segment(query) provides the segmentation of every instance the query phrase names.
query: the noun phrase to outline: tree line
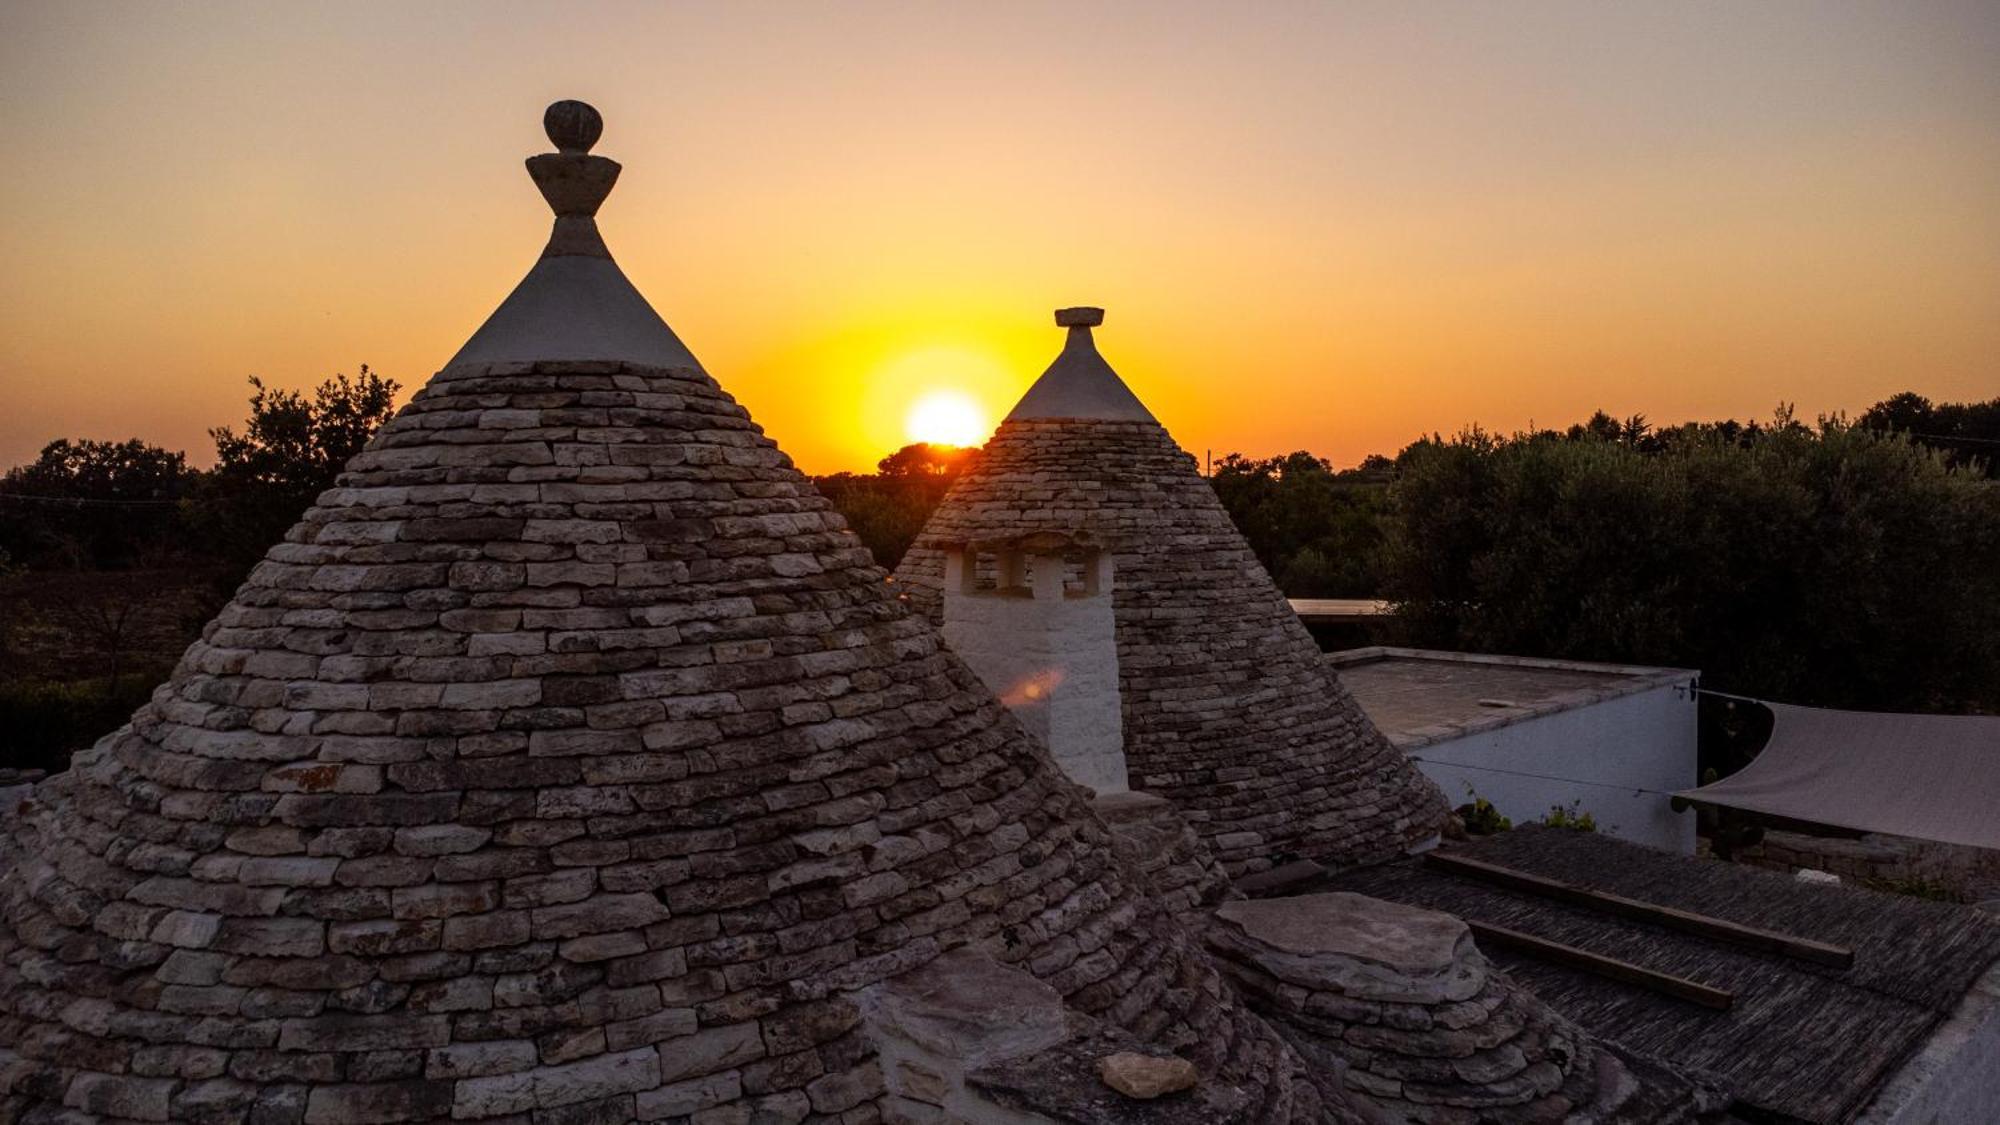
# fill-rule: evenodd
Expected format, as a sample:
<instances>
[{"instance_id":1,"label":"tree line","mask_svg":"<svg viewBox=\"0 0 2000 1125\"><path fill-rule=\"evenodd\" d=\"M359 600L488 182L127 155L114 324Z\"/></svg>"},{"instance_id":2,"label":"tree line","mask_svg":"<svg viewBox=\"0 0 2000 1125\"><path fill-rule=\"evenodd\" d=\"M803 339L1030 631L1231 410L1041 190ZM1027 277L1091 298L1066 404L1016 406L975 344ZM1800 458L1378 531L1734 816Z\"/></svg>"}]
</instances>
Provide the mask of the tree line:
<instances>
[{"instance_id":1,"label":"tree line","mask_svg":"<svg viewBox=\"0 0 2000 1125\"><path fill-rule=\"evenodd\" d=\"M26 569L115 570L195 565L216 567L231 587L294 524L320 492L332 486L342 467L392 415L399 385L363 366L354 378L340 373L308 392L271 388L252 376L248 416L240 431L227 425L210 430L216 461L210 470L190 469L185 454L140 441L55 440L46 445L34 462L10 469L0 480L0 559Z\"/></svg>"},{"instance_id":2,"label":"tree line","mask_svg":"<svg viewBox=\"0 0 2000 1125\"><path fill-rule=\"evenodd\" d=\"M253 378L248 416L240 428L214 428L215 465L191 469L184 454L144 442L58 439L47 444L33 461L0 475L0 732L0 766L59 767L69 754L125 721L267 549L279 540L393 411L397 384L363 367L355 378L338 375L308 392L274 389Z\"/></svg>"},{"instance_id":3,"label":"tree line","mask_svg":"<svg viewBox=\"0 0 2000 1125\"><path fill-rule=\"evenodd\" d=\"M1399 609L1387 639L1429 647L1695 668L1717 690L1825 706L1914 711L2000 711L2000 401L1938 404L1906 392L1855 416L1804 422L1782 407L1773 420L1653 427L1642 415L1619 419L1601 412L1574 426L1502 436L1473 427L1450 438L1434 435L1342 471L1309 451L1256 460L1232 453L1214 464L1210 484L1262 563L1289 597L1384 597ZM884 567L893 567L952 482L977 455L912 446L883 461L879 473L818 478Z\"/></svg>"},{"instance_id":4,"label":"tree line","mask_svg":"<svg viewBox=\"0 0 2000 1125\"><path fill-rule=\"evenodd\" d=\"M1232 453L1214 465L1210 483L1264 565L1290 596L1386 597L1399 607L1392 639L1424 646L1700 668L1710 688L1813 704L1901 710L2000 711L2000 401L1953 405L1902 393L1853 418L1705 423L1662 428L1601 413L1564 430L1431 436L1344 470L1306 451L1258 460ZM398 384L364 368L301 393L253 381L246 421L212 430L214 467L190 469L184 454L138 441L57 440L0 479L0 723L23 745L81 746L121 719L236 584L392 414ZM893 567L978 450L912 444L880 460L875 472L823 475L815 481L885 568ZM127 659L142 633L156 662ZM16 659L39 643L62 659Z\"/></svg>"},{"instance_id":5,"label":"tree line","mask_svg":"<svg viewBox=\"0 0 2000 1125\"><path fill-rule=\"evenodd\" d=\"M1641 420L1503 437L1476 430L1414 443L1399 455L1373 566L1381 595L1398 603L1401 627L1413 643L1441 647L1697 668L1713 689L1808 704L1872 710L2000 711L2000 487L1987 462L1860 418L1801 423L1783 409L1770 426L1690 425L1654 432Z\"/></svg>"}]
</instances>

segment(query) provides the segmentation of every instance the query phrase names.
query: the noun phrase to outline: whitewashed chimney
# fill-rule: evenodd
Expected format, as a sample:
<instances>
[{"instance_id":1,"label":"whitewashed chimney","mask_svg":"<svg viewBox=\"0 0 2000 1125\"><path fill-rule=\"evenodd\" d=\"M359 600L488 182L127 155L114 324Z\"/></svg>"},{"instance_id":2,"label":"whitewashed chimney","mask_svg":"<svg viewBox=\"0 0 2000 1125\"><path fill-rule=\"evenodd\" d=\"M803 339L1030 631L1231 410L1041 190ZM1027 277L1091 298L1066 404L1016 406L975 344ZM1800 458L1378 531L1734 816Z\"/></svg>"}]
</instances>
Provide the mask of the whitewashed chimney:
<instances>
[{"instance_id":1,"label":"whitewashed chimney","mask_svg":"<svg viewBox=\"0 0 2000 1125\"><path fill-rule=\"evenodd\" d=\"M1102 794L1127 792L1129 786L1123 744L1114 613L1112 552L1101 544L1055 535L1039 535L1011 542L963 544L947 551L942 628L946 641L1044 744L1071 779Z\"/></svg>"}]
</instances>

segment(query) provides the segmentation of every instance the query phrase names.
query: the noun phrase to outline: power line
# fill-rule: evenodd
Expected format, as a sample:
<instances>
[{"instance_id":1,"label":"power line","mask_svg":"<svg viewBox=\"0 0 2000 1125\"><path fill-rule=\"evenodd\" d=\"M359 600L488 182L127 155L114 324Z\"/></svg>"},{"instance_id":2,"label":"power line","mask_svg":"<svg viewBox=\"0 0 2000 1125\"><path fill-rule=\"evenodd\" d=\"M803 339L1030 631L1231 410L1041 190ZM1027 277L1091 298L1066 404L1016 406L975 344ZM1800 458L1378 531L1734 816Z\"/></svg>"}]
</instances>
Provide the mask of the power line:
<instances>
[{"instance_id":1,"label":"power line","mask_svg":"<svg viewBox=\"0 0 2000 1125\"><path fill-rule=\"evenodd\" d=\"M1420 757L1412 755L1409 760L1416 762L1537 779L1622 791L1632 795L1647 794L1671 797L1673 792L1653 789L1642 786L1619 785L1498 767Z\"/></svg>"},{"instance_id":2,"label":"power line","mask_svg":"<svg viewBox=\"0 0 2000 1125\"><path fill-rule=\"evenodd\" d=\"M132 507L175 506L181 502L177 499L161 500L131 500L52 496L18 493L0 490L0 501L15 501L56 505Z\"/></svg>"},{"instance_id":3,"label":"power line","mask_svg":"<svg viewBox=\"0 0 2000 1125\"><path fill-rule=\"evenodd\" d=\"M1955 435L1947 435L1887 428L1881 429L1870 429L1865 432L1880 434L1900 434L1910 437L1938 441L1986 444L2000 446L2000 439Z\"/></svg>"},{"instance_id":4,"label":"power line","mask_svg":"<svg viewBox=\"0 0 2000 1125\"><path fill-rule=\"evenodd\" d=\"M1749 703L1767 707L1771 701L1713 690L1703 687L1696 687L1695 690L1697 694L1738 702Z\"/></svg>"}]
</instances>

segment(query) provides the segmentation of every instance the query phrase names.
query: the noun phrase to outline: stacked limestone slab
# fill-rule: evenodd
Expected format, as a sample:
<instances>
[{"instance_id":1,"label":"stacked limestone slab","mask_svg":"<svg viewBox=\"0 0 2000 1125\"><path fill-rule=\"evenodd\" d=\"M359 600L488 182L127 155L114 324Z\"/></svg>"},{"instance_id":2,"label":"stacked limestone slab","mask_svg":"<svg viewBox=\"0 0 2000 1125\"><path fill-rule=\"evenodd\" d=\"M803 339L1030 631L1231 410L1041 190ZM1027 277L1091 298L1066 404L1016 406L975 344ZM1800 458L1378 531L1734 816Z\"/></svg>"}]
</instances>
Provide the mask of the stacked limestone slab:
<instances>
[{"instance_id":1,"label":"stacked limestone slab","mask_svg":"<svg viewBox=\"0 0 2000 1125\"><path fill-rule=\"evenodd\" d=\"M1187 455L1100 357L1090 334L1101 313L1095 309L1059 312L1070 333L1065 349L986 444L975 467L957 481L897 569L898 585L915 606L940 621L947 551L1043 533L1085 537L1114 546L1116 648L1130 786L1172 799L1234 875L1265 871L1296 857L1351 865L1394 857L1435 836L1448 811L1436 789L1371 725L1321 658L1317 648Z\"/></svg>"},{"instance_id":2,"label":"stacked limestone slab","mask_svg":"<svg viewBox=\"0 0 2000 1125\"><path fill-rule=\"evenodd\" d=\"M1379 1109L1386 1120L1413 1125L1506 1125L1545 1122L1692 1122L1726 1107L1721 1093L1596 1040L1500 972L1476 949L1466 923L1452 916L1342 892L1287 899L1231 902L1220 908L1207 940L1250 1003L1293 1034L1302 1051L1340 1068L1349 1086Z\"/></svg>"},{"instance_id":3,"label":"stacked limestone slab","mask_svg":"<svg viewBox=\"0 0 2000 1125\"><path fill-rule=\"evenodd\" d=\"M1246 1121L1352 1121L1347 1095L1234 1000L1216 970L1115 858L1110 834L1051 761L922 620L897 602L841 520L623 280L590 221L618 169L588 150L595 114L559 105L550 132L564 150L529 162L559 218L548 252L490 323L402 411L254 572L146 706L57 778L12 794L0 826L0 1120L341 1122L872 1121L930 1111L882 1056L864 1013L872 996L950 951L1039 980L1080 1029L1185 1055Z\"/></svg>"},{"instance_id":4,"label":"stacked limestone slab","mask_svg":"<svg viewBox=\"0 0 2000 1125\"><path fill-rule=\"evenodd\" d=\"M1098 796L1092 803L1092 809L1109 827L1126 869L1143 877L1155 901L1171 915L1198 929L1205 922L1208 910L1236 895L1228 874L1170 801L1152 794L1125 792Z\"/></svg>"}]
</instances>

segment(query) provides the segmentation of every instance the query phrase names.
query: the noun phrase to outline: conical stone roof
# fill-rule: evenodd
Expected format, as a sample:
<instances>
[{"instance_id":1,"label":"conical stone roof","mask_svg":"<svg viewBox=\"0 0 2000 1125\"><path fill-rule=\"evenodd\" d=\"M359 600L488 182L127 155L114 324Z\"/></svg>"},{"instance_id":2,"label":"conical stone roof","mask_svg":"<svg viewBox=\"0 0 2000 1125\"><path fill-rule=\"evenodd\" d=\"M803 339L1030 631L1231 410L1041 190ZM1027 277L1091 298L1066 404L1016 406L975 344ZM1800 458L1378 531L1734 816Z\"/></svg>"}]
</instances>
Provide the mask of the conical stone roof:
<instances>
[{"instance_id":1,"label":"conical stone roof","mask_svg":"<svg viewBox=\"0 0 2000 1125\"><path fill-rule=\"evenodd\" d=\"M1269 1027L1237 1005L1209 963L1114 859L1107 832L1051 761L920 617L906 612L839 517L617 274L591 219L618 169L587 151L598 130L593 110L559 102L549 131L563 151L529 161L559 218L545 258L493 320L379 435L259 566L133 720L32 791L12 790L0 826L0 1119L30 1121L877 1121L897 1096L867 1019L869 990L913 971L981 956L1031 976L1095 1032L1183 1053L1253 1121L1351 1121L1337 1078L1306 1067Z\"/></svg>"},{"instance_id":2,"label":"conical stone roof","mask_svg":"<svg viewBox=\"0 0 2000 1125\"><path fill-rule=\"evenodd\" d=\"M1441 795L1361 714L1194 464L1098 354L1090 334L1103 311L1079 307L1056 314L1070 334L1063 352L997 429L973 466L954 484L897 569L898 587L933 620L942 619L945 552L970 544L1014 541L1047 532L1113 545L1116 648L1130 785L1174 800L1232 873L1254 873L1298 857L1353 865L1393 857L1436 835L1447 811Z\"/></svg>"},{"instance_id":3,"label":"conical stone roof","mask_svg":"<svg viewBox=\"0 0 2000 1125\"><path fill-rule=\"evenodd\" d=\"M1056 323L1068 330L1064 349L1016 405L1004 421L1060 418L1064 419L1151 423L1157 420L1103 358L1096 347L1091 330L1102 323L1103 309L1079 307L1057 310Z\"/></svg>"}]
</instances>

